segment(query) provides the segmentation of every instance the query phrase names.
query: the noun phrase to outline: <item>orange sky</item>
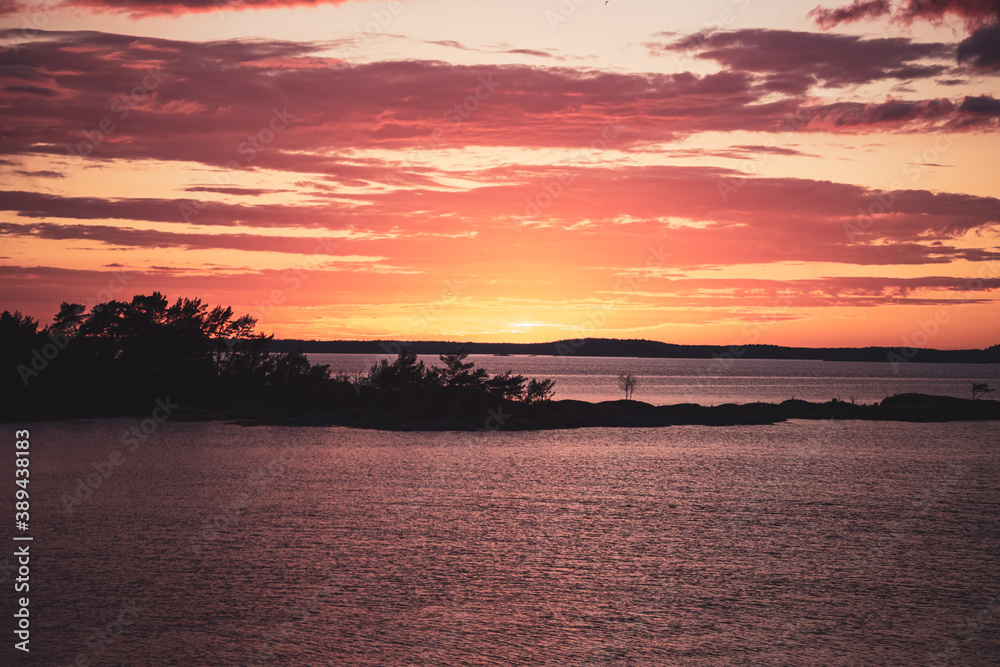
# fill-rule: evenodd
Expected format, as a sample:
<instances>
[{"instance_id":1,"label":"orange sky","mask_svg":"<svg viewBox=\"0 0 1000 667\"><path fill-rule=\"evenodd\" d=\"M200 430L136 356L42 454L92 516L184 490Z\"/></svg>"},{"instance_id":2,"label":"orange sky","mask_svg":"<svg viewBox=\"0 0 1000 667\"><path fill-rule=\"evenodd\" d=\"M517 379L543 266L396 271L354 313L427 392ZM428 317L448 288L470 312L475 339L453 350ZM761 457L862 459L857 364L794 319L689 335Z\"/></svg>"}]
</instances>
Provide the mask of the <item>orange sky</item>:
<instances>
[{"instance_id":1,"label":"orange sky","mask_svg":"<svg viewBox=\"0 0 1000 667\"><path fill-rule=\"evenodd\" d=\"M896 345L956 348L996 345L1000 252L997 178L1000 52L995 3L968 0L924 5L878 0L851 5L735 0L684 6L646 1L461 2L449 0L306 2L183 0L72 0L61 4L0 2L1 113L0 308L20 310L48 323L62 300L90 304L159 290L169 297L197 297L257 316L260 330L282 337L329 339L397 338L528 342L592 336L643 338L680 343L764 343L818 346Z\"/></svg>"}]
</instances>

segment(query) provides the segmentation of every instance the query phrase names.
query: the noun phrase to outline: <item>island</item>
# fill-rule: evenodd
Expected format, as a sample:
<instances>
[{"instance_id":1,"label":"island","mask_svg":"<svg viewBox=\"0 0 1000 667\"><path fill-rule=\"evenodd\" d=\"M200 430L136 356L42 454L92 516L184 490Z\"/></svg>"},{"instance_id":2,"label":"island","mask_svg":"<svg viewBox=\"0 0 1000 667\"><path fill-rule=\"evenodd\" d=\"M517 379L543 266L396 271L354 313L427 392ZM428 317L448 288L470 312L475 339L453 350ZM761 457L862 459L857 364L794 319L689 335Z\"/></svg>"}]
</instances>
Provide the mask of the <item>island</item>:
<instances>
[{"instance_id":1,"label":"island","mask_svg":"<svg viewBox=\"0 0 1000 667\"><path fill-rule=\"evenodd\" d=\"M39 322L17 312L0 313L0 422L18 422L166 414L173 420L226 420L246 424L321 425L376 429L486 431L613 427L656 427L680 425L769 425L792 419L929 421L1000 420L1000 401L977 398L901 394L870 405L834 400L821 404L792 399L778 404L760 403L707 406L692 404L658 406L631 399L593 403L574 400L554 400L553 380L528 378L509 371L492 375L470 362L468 348L440 352L440 365L427 365L408 344L396 345L395 359L383 358L362 372L332 374L328 365L312 364L301 349L273 351L273 337L255 332L256 320L248 315L236 317L231 307L205 305L200 299L179 298L173 305L159 292L125 301L111 301L94 305L89 311L81 304L63 303L50 325L39 328Z\"/></svg>"}]
</instances>

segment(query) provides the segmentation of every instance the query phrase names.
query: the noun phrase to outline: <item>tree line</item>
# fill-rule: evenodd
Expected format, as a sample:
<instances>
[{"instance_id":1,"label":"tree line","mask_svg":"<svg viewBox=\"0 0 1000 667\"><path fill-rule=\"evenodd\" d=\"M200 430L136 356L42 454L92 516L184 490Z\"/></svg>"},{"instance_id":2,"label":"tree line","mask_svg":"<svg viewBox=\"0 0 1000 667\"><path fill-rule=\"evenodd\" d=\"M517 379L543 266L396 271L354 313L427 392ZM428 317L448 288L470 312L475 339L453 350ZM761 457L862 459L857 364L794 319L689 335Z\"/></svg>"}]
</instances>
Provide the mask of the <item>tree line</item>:
<instances>
[{"instance_id":1,"label":"tree line","mask_svg":"<svg viewBox=\"0 0 1000 667\"><path fill-rule=\"evenodd\" d=\"M210 412L225 416L255 416L330 411L384 411L398 416L441 417L511 402L535 403L551 399L554 382L505 373L490 375L467 361L468 351L456 350L439 356L442 366L429 366L405 349L393 360L382 359L365 372L332 374L328 365L312 364L301 350L271 352L272 336L256 332L256 319L248 315L237 316L231 307L210 307L200 299L179 298L171 304L162 293L134 296L131 301L110 301L94 305L89 311L81 304L63 302L50 324L41 327L38 321L17 311L0 313L0 396L3 400L2 416L15 419L111 416L147 408L154 399L168 396L190 413Z\"/></svg>"}]
</instances>

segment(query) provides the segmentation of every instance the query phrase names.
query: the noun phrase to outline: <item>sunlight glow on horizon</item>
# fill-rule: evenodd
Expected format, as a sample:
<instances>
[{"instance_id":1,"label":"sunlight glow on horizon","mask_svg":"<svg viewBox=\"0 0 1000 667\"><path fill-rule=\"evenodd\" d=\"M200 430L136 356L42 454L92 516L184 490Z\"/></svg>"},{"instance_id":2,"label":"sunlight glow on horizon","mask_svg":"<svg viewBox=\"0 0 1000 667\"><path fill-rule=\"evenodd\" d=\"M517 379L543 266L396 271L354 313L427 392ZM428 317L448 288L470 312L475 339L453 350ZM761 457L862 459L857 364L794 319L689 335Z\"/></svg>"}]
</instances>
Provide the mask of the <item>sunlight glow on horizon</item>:
<instances>
[{"instance_id":1,"label":"sunlight glow on horizon","mask_svg":"<svg viewBox=\"0 0 1000 667\"><path fill-rule=\"evenodd\" d=\"M570 12L555 2L472 3L434 0L351 0L334 5L192 11L176 5L168 13L136 15L71 1L57 8L30 1L31 13L0 15L0 26L14 28L0 48L14 64L5 70L4 194L0 197L0 270L4 271L4 306L48 322L61 301L91 301L119 271L130 277L115 299L153 291L220 302L259 317L259 329L289 338L374 338L543 341L584 335L727 344L741 341L754 321L759 342L789 345L895 345L944 311L950 321L931 341L937 347L985 347L996 343L1000 256L1000 201L992 162L1000 147L996 68L955 61L955 47L969 32L957 13L940 21L860 21L822 30L808 16L816 2L728 1L717 7L587 2ZM681 52L671 45L713 26Z\"/></svg>"}]
</instances>

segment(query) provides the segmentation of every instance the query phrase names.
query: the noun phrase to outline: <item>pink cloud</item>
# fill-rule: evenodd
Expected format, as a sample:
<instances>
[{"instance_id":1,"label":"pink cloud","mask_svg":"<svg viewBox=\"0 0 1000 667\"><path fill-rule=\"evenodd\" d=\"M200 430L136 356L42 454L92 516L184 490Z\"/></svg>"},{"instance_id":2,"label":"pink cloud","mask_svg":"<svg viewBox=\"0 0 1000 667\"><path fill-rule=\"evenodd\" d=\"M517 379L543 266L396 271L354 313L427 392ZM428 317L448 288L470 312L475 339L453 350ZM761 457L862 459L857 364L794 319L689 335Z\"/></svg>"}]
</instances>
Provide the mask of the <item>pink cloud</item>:
<instances>
[{"instance_id":1,"label":"pink cloud","mask_svg":"<svg viewBox=\"0 0 1000 667\"><path fill-rule=\"evenodd\" d=\"M310 7L322 5L340 5L349 0L64 0L65 6L81 7L109 13L124 13L133 17L218 11L233 11L277 9L299 7Z\"/></svg>"},{"instance_id":2,"label":"pink cloud","mask_svg":"<svg viewBox=\"0 0 1000 667\"><path fill-rule=\"evenodd\" d=\"M809 14L821 27L828 28L833 27L841 23L888 16L894 21L906 23L916 20L939 21L949 16L957 17L966 21L968 25L974 28L995 21L1000 13L1000 4L995 0L856 0L850 5L835 9L817 7Z\"/></svg>"},{"instance_id":3,"label":"pink cloud","mask_svg":"<svg viewBox=\"0 0 1000 667\"><path fill-rule=\"evenodd\" d=\"M485 68L430 61L406 61L351 64L314 58L315 45L276 41L185 42L87 32L39 33L39 37L0 54L0 82L10 103L0 109L6 131L0 138L0 155L87 154L92 159L153 159L186 161L236 169L264 168L339 176L345 184L374 178L367 165L328 154L367 148L418 150L470 146L580 147L600 138L608 125L621 121L614 147L623 149L668 141L706 131L920 131L928 129L979 130L997 127L997 116L960 100L898 100L872 105L860 103L817 104L803 95L810 82L833 87L887 78L935 76L941 66L924 62L947 51L942 45L912 43L907 40L867 40L781 31L755 31L707 36L702 56L719 60L730 69L709 75L607 72L593 69L501 65ZM276 115L286 117L279 135L269 128ZM841 52L860 54L847 61L833 56ZM814 121L788 124L797 115Z\"/></svg>"}]
</instances>

